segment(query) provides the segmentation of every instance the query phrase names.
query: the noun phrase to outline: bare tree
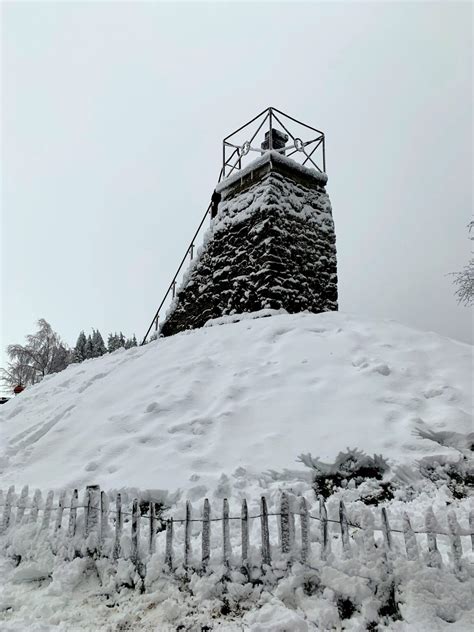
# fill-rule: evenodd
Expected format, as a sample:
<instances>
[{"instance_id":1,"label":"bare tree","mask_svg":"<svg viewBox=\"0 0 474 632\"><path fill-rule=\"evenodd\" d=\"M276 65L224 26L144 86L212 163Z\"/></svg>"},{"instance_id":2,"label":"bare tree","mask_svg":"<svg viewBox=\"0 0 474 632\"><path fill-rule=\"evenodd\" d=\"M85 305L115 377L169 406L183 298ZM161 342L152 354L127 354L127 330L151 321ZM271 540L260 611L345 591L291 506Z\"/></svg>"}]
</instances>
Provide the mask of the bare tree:
<instances>
[{"instance_id":1,"label":"bare tree","mask_svg":"<svg viewBox=\"0 0 474 632\"><path fill-rule=\"evenodd\" d=\"M469 306L474 304L474 258L472 255L471 258L461 271L453 273L454 279L454 283L456 287L455 295L457 296L459 303ZM471 220L468 226L469 232L470 234L474 226L474 220ZM471 241L473 241L474 237L470 237Z\"/></svg>"},{"instance_id":2,"label":"bare tree","mask_svg":"<svg viewBox=\"0 0 474 632\"><path fill-rule=\"evenodd\" d=\"M45 319L39 319L37 332L26 336L26 345L14 344L7 346L9 361L7 369L2 369L1 379L5 385L12 388L18 384L27 385L35 384L42 379L45 375L58 372L64 369L71 362L71 355L69 349L61 340L58 334L52 330L51 326Z\"/></svg>"}]
</instances>

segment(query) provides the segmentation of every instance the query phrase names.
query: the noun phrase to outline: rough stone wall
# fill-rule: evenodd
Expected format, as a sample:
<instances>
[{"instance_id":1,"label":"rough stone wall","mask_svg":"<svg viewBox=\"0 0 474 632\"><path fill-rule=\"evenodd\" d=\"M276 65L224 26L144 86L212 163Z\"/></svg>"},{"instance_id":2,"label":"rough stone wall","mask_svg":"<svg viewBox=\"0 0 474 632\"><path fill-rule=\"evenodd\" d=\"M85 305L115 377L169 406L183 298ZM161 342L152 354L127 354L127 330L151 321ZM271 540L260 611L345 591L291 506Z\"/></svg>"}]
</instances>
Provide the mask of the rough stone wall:
<instances>
[{"instance_id":1,"label":"rough stone wall","mask_svg":"<svg viewBox=\"0 0 474 632\"><path fill-rule=\"evenodd\" d=\"M312 312L337 311L337 273L335 235L330 203L324 187L326 177L306 177L302 169L291 171L292 161L287 159L274 164L270 161L263 173L231 182L220 187L222 196L217 217L213 221L202 246L179 290L160 331L165 336L184 330L203 326L207 320L235 313L252 312L267 308L284 309L291 313L307 310Z\"/></svg>"}]
</instances>

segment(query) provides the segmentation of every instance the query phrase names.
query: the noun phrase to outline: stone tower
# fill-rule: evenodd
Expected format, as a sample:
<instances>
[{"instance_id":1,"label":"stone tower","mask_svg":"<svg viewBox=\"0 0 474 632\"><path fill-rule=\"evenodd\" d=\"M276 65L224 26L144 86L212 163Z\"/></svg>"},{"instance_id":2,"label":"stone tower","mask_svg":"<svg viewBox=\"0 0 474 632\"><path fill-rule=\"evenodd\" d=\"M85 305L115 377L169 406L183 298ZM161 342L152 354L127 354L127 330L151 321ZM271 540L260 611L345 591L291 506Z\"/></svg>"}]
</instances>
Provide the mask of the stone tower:
<instances>
[{"instance_id":1,"label":"stone tower","mask_svg":"<svg viewBox=\"0 0 474 632\"><path fill-rule=\"evenodd\" d=\"M244 143L237 153L237 168L219 183L214 194L211 226L205 236L203 245L189 268L160 329L162 335L167 336L188 329L202 327L209 319L238 313L282 308L291 313L306 311L320 312L337 310L337 271L335 233L330 202L325 189L327 175L320 169L303 166L285 154L304 150L305 145L298 137L287 147L288 135L272 127L270 122L270 128L258 150L259 156L245 167L241 166L243 156L249 153L250 143Z\"/></svg>"}]
</instances>

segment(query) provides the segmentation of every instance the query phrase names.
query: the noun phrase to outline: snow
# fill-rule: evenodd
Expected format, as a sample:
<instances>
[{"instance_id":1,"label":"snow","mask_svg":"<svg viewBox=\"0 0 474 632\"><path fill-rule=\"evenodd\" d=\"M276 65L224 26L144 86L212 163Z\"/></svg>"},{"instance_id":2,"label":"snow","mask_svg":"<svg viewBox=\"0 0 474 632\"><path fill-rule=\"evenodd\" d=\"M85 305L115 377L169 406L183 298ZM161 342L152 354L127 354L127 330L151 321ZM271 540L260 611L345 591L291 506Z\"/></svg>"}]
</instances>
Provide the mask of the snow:
<instances>
[{"instance_id":1,"label":"snow","mask_svg":"<svg viewBox=\"0 0 474 632\"><path fill-rule=\"evenodd\" d=\"M269 162L278 163L285 165L305 176L310 178L320 184L325 185L328 179L326 174L313 168L306 167L292 159L285 156L280 152L275 150L271 151L267 151L261 156L250 163L243 168L230 175L219 183L216 188L217 193L234 184L258 168Z\"/></svg>"},{"instance_id":2,"label":"snow","mask_svg":"<svg viewBox=\"0 0 474 632\"><path fill-rule=\"evenodd\" d=\"M247 497L249 516L258 516L260 495L266 495L270 514L278 509L282 490L305 499L310 515L318 514L317 500L311 488L311 470L296 459L307 452L327 463L348 446L383 455L401 480L412 481L417 460L457 459L469 447L468 436L472 431L471 347L430 332L421 332L391 321L376 321L338 312L289 314L264 309L258 313L228 316L209 322L208 326L78 364L26 390L0 410L0 488L17 485L59 490L98 484L107 491L121 490L126 499L141 489L142 498L164 501L176 519L184 517L186 499L193 503L193 516L200 516L204 497L209 497L211 518L221 514L223 498L229 498L230 516L239 515L241 499ZM161 575L165 533L157 534L156 553L147 563L146 592L116 588L116 582L130 583L137 575L130 561L120 560L116 575L108 561L79 558L71 562L58 562L41 538L32 541L32 524L21 525L10 544L26 559L16 569L12 560L0 556L0 628L6 632L25 630L152 630L201 629L266 631L363 630L376 618L381 599L372 589L387 582L370 538L373 520L360 500L360 490L349 487L333 495L327 503L329 517L337 517L339 501L343 499L351 519L367 527L351 538L352 558L343 558L335 524L330 525L333 552L324 563L319 556L318 524L311 520L311 550L308 567L297 564L285 574L285 559L275 553L279 529L275 518L270 520L274 577L282 578L277 582L268 577L260 584L250 584L239 571L223 582L221 523L212 523L209 574L190 574L188 590L183 590L183 577ZM453 572L449 537L437 536L443 567L429 567L398 553L392 560L403 619L381 622L379 630L469 630L473 623L472 554L468 552L469 537L462 535L464 555L458 577ZM425 480L412 496L397 496L387 506L392 528L401 529L405 511L415 532L425 530L425 513L431 506L440 531L448 534L448 511L454 508L462 533L467 533L470 499L455 500L445 485L437 488ZM238 567L240 527L235 519L230 525L232 569ZM337 603L342 597L355 601L358 610L341 624ZM249 520L250 554L255 558L260 538L258 520ZM200 557L200 523L192 523L191 561ZM182 559L183 527L176 524L177 564ZM395 547L404 548L403 534L394 533ZM426 555L426 538L418 536L421 557ZM121 545L130 549L129 522ZM231 615L221 615L224 600L231 605ZM380 527L380 513L375 511L375 529Z\"/></svg>"},{"instance_id":3,"label":"snow","mask_svg":"<svg viewBox=\"0 0 474 632\"><path fill-rule=\"evenodd\" d=\"M268 469L301 468L295 461L299 454L309 451L323 459L332 459L348 445L404 463L436 452L434 443L412 435L417 426L465 434L472 430L471 347L432 333L423 333L390 321L376 322L340 313L304 314L278 314L263 319L250 314L233 323L207 327L152 342L145 346L116 352L75 365L44 380L1 407L0 416L0 487L29 484L45 489L73 488L96 482L106 489L128 487L194 491L194 499L216 490L222 475L231 476L242 468L255 476ZM225 318L208 324L226 323Z\"/></svg>"}]
</instances>

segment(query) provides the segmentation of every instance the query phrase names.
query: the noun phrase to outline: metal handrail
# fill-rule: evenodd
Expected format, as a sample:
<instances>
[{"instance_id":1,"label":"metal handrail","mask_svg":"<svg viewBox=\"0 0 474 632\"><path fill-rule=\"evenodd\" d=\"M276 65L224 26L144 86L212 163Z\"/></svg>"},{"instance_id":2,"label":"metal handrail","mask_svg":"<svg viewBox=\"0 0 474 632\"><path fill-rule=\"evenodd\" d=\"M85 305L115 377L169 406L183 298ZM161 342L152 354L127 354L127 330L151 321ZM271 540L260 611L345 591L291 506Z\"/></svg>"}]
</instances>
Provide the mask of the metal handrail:
<instances>
[{"instance_id":1,"label":"metal handrail","mask_svg":"<svg viewBox=\"0 0 474 632\"><path fill-rule=\"evenodd\" d=\"M193 237L169 286L157 310L145 335L140 345L145 345L148 336L154 325L156 330L158 327L158 319L160 311L164 304L170 292L172 292L174 298L176 287L176 281L189 253L192 260L195 245L195 241L201 229L208 214L210 213L212 203L211 201Z\"/></svg>"}]
</instances>

